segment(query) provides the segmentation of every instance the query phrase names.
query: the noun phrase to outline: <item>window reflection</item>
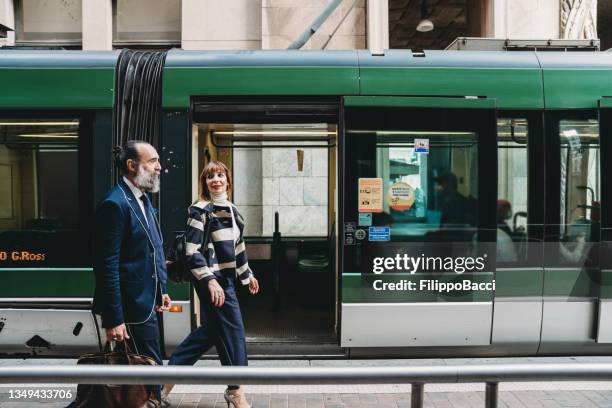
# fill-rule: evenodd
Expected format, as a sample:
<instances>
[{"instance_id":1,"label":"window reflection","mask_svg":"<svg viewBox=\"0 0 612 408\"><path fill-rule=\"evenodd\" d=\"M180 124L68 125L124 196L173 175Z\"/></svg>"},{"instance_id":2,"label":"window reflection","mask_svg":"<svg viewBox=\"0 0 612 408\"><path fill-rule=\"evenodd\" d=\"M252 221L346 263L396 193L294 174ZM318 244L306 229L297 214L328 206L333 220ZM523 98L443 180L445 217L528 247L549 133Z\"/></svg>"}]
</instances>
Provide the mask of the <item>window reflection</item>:
<instances>
[{"instance_id":1,"label":"window reflection","mask_svg":"<svg viewBox=\"0 0 612 408\"><path fill-rule=\"evenodd\" d=\"M497 263L520 261L527 258L527 233L528 219L527 206L528 184L527 143L527 119L508 119L498 119L498 188L497 213Z\"/></svg>"},{"instance_id":2,"label":"window reflection","mask_svg":"<svg viewBox=\"0 0 612 408\"><path fill-rule=\"evenodd\" d=\"M597 120L560 120L560 139L560 235L561 242L559 252L562 261L582 264L590 258L590 253L593 248L592 242L599 242L600 226L600 164L599 131Z\"/></svg>"}]
</instances>

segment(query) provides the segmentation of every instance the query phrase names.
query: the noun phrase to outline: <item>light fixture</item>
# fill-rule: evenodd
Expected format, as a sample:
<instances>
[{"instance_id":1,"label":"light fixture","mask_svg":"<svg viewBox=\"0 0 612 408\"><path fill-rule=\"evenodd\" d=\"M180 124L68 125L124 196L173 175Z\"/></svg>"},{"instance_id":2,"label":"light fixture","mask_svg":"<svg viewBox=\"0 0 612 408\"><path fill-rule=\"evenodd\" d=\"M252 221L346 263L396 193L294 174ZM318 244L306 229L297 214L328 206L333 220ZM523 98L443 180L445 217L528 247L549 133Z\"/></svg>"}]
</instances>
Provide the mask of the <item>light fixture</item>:
<instances>
[{"instance_id":1,"label":"light fixture","mask_svg":"<svg viewBox=\"0 0 612 408\"><path fill-rule=\"evenodd\" d=\"M45 134L19 134L18 137L22 138L26 138L49 139L57 139L55 138L64 139L77 139L78 137L79 136L73 133L47 133Z\"/></svg>"},{"instance_id":2,"label":"light fixture","mask_svg":"<svg viewBox=\"0 0 612 408\"><path fill-rule=\"evenodd\" d=\"M421 19L416 28L417 31L422 32L426 32L430 31L434 29L434 25L432 21L427 18L427 15L426 0L421 0Z\"/></svg>"},{"instance_id":3,"label":"light fixture","mask_svg":"<svg viewBox=\"0 0 612 408\"><path fill-rule=\"evenodd\" d=\"M245 136L253 136L257 135L268 136L283 136L287 135L296 136L325 136L334 135L338 134L334 131L325 131L311 130L295 131L289 130L285 131L281 130L238 130L234 131L213 131L215 135Z\"/></svg>"},{"instance_id":4,"label":"light fixture","mask_svg":"<svg viewBox=\"0 0 612 408\"><path fill-rule=\"evenodd\" d=\"M74 121L70 122L0 122L0 126L77 126L79 125L78 121Z\"/></svg>"}]
</instances>

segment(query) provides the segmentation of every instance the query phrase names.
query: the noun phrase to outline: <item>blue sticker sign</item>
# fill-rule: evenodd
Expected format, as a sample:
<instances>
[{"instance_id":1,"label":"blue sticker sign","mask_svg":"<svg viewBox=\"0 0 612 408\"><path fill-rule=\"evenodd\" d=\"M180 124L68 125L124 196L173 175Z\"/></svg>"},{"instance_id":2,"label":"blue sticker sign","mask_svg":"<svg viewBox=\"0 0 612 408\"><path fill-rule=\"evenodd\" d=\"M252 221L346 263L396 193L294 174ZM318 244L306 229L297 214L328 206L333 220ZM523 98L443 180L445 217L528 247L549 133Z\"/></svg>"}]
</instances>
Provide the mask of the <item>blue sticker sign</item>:
<instances>
[{"instance_id":1,"label":"blue sticker sign","mask_svg":"<svg viewBox=\"0 0 612 408\"><path fill-rule=\"evenodd\" d=\"M369 229L369 234L368 240L371 241L390 241L390 227L374 227L370 226Z\"/></svg>"},{"instance_id":2,"label":"blue sticker sign","mask_svg":"<svg viewBox=\"0 0 612 408\"><path fill-rule=\"evenodd\" d=\"M361 226L371 226L372 224L372 213L359 213L358 216L358 225Z\"/></svg>"},{"instance_id":3,"label":"blue sticker sign","mask_svg":"<svg viewBox=\"0 0 612 408\"><path fill-rule=\"evenodd\" d=\"M417 153L428 154L429 152L429 139L414 139L414 152Z\"/></svg>"}]
</instances>

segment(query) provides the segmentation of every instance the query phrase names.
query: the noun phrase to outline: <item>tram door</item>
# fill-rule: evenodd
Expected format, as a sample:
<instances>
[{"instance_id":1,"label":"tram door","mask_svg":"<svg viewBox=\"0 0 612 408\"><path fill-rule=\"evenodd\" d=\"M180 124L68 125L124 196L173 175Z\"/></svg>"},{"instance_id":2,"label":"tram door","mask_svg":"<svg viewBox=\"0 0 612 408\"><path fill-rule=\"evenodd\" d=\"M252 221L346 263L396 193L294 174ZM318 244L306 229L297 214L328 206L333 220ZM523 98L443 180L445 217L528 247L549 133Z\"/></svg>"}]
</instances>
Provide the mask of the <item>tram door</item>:
<instances>
[{"instance_id":1,"label":"tram door","mask_svg":"<svg viewBox=\"0 0 612 408\"><path fill-rule=\"evenodd\" d=\"M597 309L601 275L600 258L602 222L601 210L602 196L602 175L600 167L602 154L599 124L596 111L546 112L546 188L544 260L544 276L542 326L540 353L555 353L563 346L592 344L597 336ZM607 322L600 323L601 341L610 335L605 334ZM604 302L601 317L609 316Z\"/></svg>"},{"instance_id":2,"label":"tram door","mask_svg":"<svg viewBox=\"0 0 612 408\"><path fill-rule=\"evenodd\" d=\"M244 290L238 292L250 351L255 354L328 354L319 348L305 350L298 347L327 344L339 353L335 332L336 272L336 158L338 101L197 101L194 106L193 145L193 181L197 179L204 166L212 160L223 161L232 172L232 200L245 220L246 228L244 233L249 263L260 283L260 293L254 297ZM199 187L195 181L192 186L193 198L197 199Z\"/></svg>"},{"instance_id":3,"label":"tram door","mask_svg":"<svg viewBox=\"0 0 612 408\"><path fill-rule=\"evenodd\" d=\"M345 97L344 102L344 133L341 142L343 149L340 178L343 182L341 219L342 259L341 347L467 346L491 344L495 261L497 184L496 113L494 101L486 99L409 97Z\"/></svg>"}]
</instances>

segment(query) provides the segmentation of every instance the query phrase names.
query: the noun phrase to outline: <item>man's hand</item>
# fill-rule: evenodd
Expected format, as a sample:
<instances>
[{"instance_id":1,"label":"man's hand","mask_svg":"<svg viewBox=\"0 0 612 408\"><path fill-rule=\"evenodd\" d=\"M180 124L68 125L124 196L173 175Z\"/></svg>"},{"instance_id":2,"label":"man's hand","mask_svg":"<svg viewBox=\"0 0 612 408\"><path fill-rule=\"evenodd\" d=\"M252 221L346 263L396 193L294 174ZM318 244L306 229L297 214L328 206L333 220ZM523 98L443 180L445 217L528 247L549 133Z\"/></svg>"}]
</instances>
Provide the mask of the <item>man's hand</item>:
<instances>
[{"instance_id":1,"label":"man's hand","mask_svg":"<svg viewBox=\"0 0 612 408\"><path fill-rule=\"evenodd\" d=\"M208 288L210 292L211 296L211 301L214 306L219 307L223 305L225 300L225 296L223 288L219 284L216 279L212 279L208 281Z\"/></svg>"},{"instance_id":2,"label":"man's hand","mask_svg":"<svg viewBox=\"0 0 612 408\"><path fill-rule=\"evenodd\" d=\"M129 339L130 337L128 334L126 326L123 322L122 324L112 328L106 328L106 337L108 342L117 341L121 342L125 339Z\"/></svg>"},{"instance_id":3,"label":"man's hand","mask_svg":"<svg viewBox=\"0 0 612 408\"><path fill-rule=\"evenodd\" d=\"M162 294L162 304L155 307L156 312L160 312L167 311L170 309L171 305L171 300L168 294Z\"/></svg>"},{"instance_id":4,"label":"man's hand","mask_svg":"<svg viewBox=\"0 0 612 408\"><path fill-rule=\"evenodd\" d=\"M249 283L249 292L253 295L257 294L259 290L259 286L258 281L255 277L251 275Z\"/></svg>"}]
</instances>

